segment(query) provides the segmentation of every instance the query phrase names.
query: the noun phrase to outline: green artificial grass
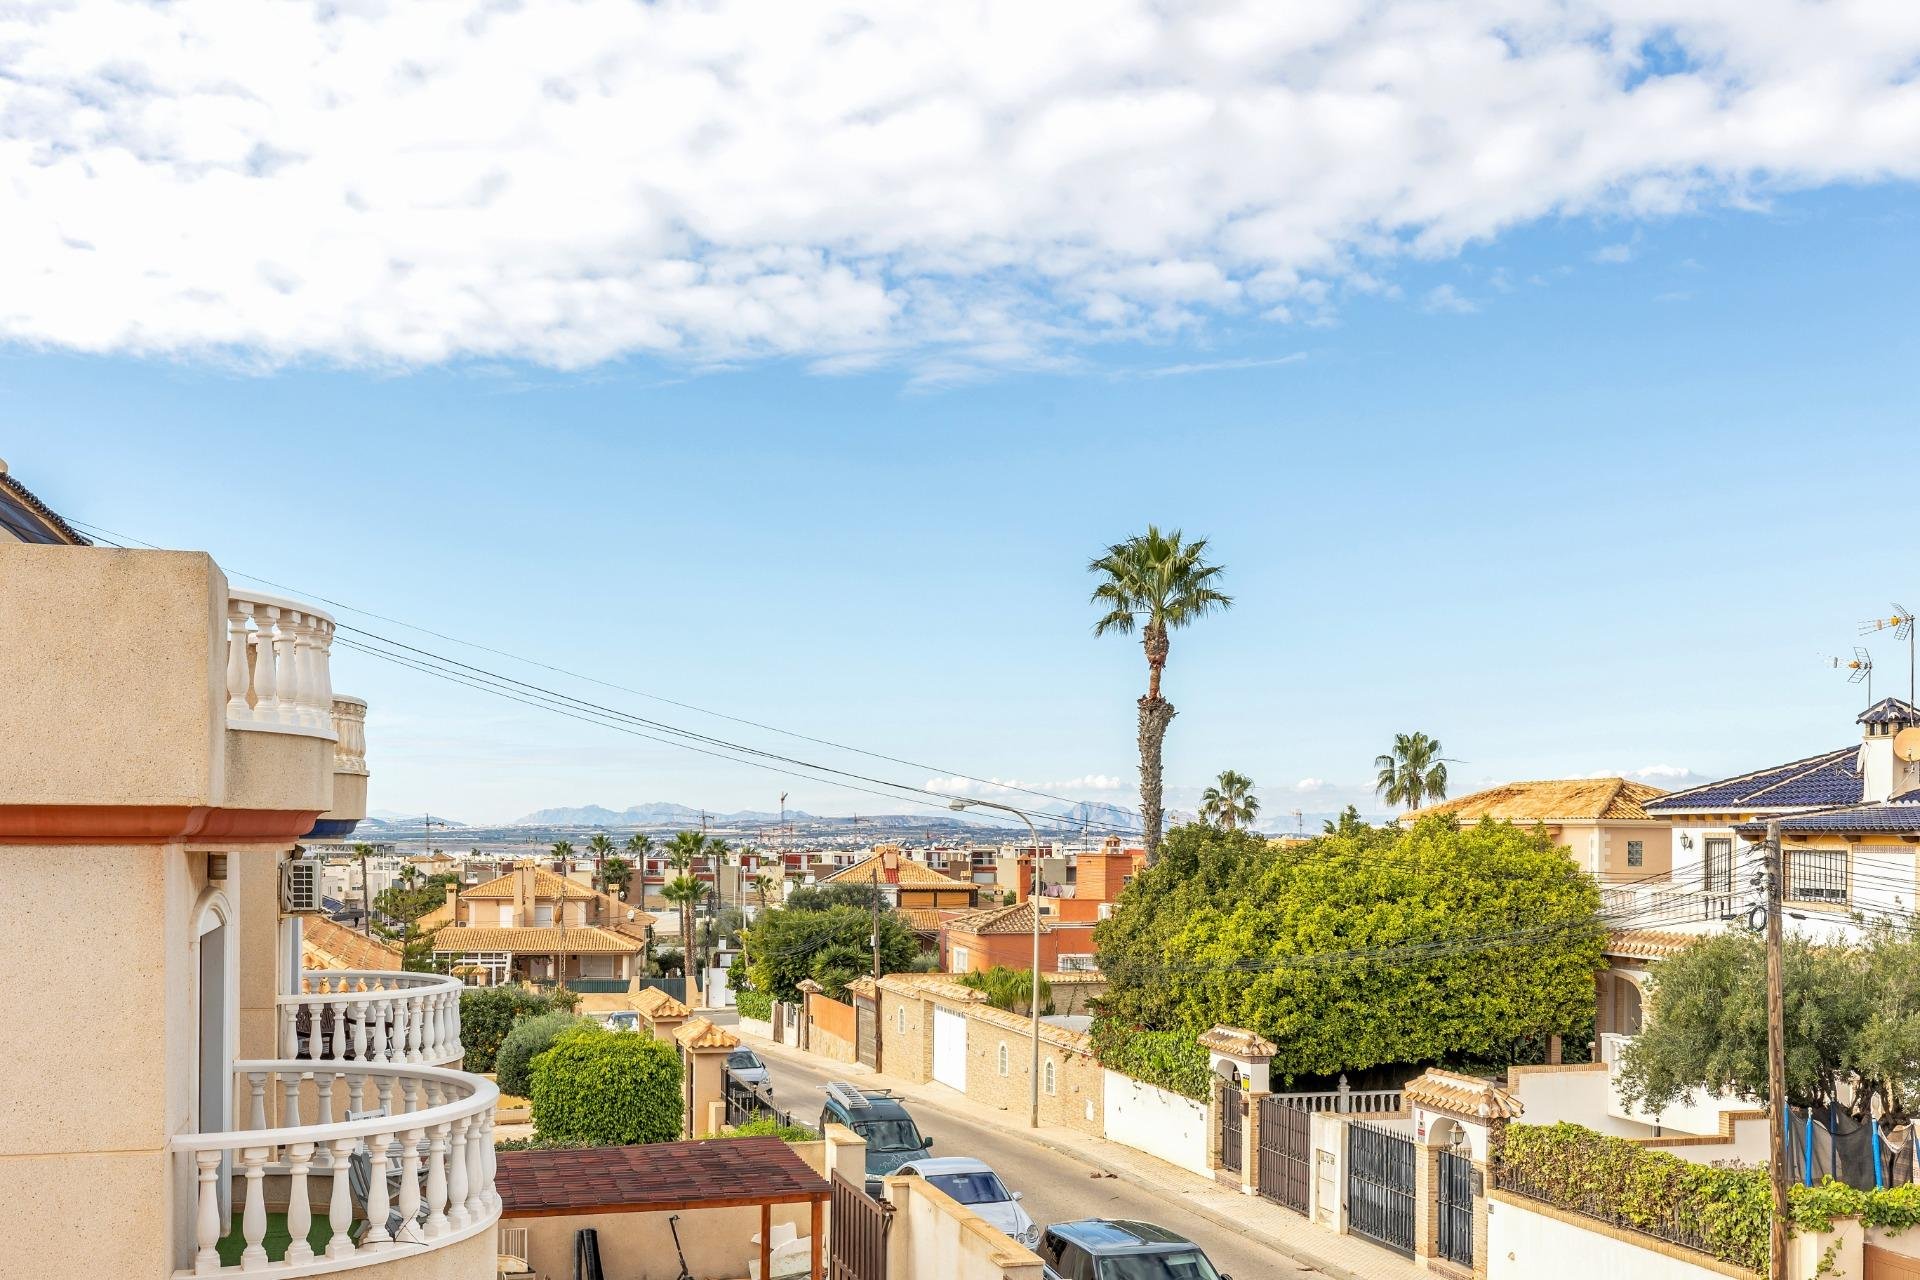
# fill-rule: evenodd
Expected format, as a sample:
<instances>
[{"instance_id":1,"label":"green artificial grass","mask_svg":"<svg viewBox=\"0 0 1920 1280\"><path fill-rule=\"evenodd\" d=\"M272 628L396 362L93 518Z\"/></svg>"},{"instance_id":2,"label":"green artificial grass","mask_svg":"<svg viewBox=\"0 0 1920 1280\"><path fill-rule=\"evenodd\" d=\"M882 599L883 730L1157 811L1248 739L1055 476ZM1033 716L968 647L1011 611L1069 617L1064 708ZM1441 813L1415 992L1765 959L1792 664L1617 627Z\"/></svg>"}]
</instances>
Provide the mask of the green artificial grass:
<instances>
[{"instance_id":1,"label":"green artificial grass","mask_svg":"<svg viewBox=\"0 0 1920 1280\"><path fill-rule=\"evenodd\" d=\"M270 1212L267 1216L267 1228L263 1246L272 1262L284 1261L291 1239L286 1213ZM215 1245L223 1268L238 1266L246 1244L243 1233L243 1213L235 1212L230 1232ZM324 1216L316 1213L307 1238L316 1256L323 1256L332 1235L331 1222Z\"/></svg>"}]
</instances>

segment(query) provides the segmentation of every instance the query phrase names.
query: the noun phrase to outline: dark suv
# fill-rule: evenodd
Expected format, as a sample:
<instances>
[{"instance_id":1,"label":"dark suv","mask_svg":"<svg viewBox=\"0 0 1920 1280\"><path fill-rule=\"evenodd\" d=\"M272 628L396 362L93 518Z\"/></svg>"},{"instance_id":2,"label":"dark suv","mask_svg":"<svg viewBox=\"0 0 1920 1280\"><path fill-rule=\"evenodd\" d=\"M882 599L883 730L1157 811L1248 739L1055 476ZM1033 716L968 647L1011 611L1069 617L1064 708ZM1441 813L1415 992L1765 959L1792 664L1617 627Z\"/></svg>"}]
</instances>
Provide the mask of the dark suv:
<instances>
[{"instance_id":1,"label":"dark suv","mask_svg":"<svg viewBox=\"0 0 1920 1280\"><path fill-rule=\"evenodd\" d=\"M1232 1280L1214 1268L1201 1249L1185 1237L1152 1224L1135 1221L1090 1219L1055 1225L1043 1233L1037 1251L1055 1280Z\"/></svg>"},{"instance_id":2,"label":"dark suv","mask_svg":"<svg viewBox=\"0 0 1920 1280\"><path fill-rule=\"evenodd\" d=\"M866 1141L866 1193L877 1198L883 1193L881 1178L909 1161L928 1155L934 1142L922 1136L904 1105L888 1090L874 1089L863 1090L845 1082L834 1082L825 1086L827 1097L820 1119L822 1132L827 1124L844 1125Z\"/></svg>"}]
</instances>

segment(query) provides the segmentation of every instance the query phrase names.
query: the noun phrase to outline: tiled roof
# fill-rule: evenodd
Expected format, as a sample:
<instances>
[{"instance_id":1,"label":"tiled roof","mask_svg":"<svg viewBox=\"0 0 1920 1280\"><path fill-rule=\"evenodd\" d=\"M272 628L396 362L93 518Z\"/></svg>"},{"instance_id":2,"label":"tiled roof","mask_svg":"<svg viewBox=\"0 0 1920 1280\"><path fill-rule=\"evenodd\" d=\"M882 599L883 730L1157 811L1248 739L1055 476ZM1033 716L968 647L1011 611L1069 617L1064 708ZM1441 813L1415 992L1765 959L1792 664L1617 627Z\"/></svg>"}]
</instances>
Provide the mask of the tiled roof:
<instances>
[{"instance_id":1,"label":"tiled roof","mask_svg":"<svg viewBox=\"0 0 1920 1280\"><path fill-rule=\"evenodd\" d=\"M949 922L947 927L951 930L977 935L1031 934L1034 929L1034 908L1030 900L1021 903L991 908L962 916ZM1050 932L1054 923L1043 916L1041 922L1041 932Z\"/></svg>"},{"instance_id":2,"label":"tiled roof","mask_svg":"<svg viewBox=\"0 0 1920 1280\"><path fill-rule=\"evenodd\" d=\"M1657 960L1669 958L1699 939L1700 935L1649 929L1616 930L1611 934L1605 947L1605 955L1628 959Z\"/></svg>"},{"instance_id":3,"label":"tiled roof","mask_svg":"<svg viewBox=\"0 0 1920 1280\"><path fill-rule=\"evenodd\" d=\"M304 966L311 968L398 971L403 967L400 949L366 936L319 915L302 916L301 935Z\"/></svg>"},{"instance_id":4,"label":"tiled roof","mask_svg":"<svg viewBox=\"0 0 1920 1280\"><path fill-rule=\"evenodd\" d=\"M967 882L958 880L921 863L899 855L897 862L897 884L901 887L953 890L957 887L966 887ZM820 883L825 884L851 881L872 882L876 864L882 855L876 854L863 859L824 878ZM880 884L896 883L887 879L885 868L880 868Z\"/></svg>"},{"instance_id":5,"label":"tiled roof","mask_svg":"<svg viewBox=\"0 0 1920 1280\"><path fill-rule=\"evenodd\" d=\"M686 1023L675 1031L674 1038L679 1044L688 1049L729 1049L737 1047L740 1042L736 1035L716 1025L704 1015Z\"/></svg>"},{"instance_id":6,"label":"tiled roof","mask_svg":"<svg viewBox=\"0 0 1920 1280\"><path fill-rule=\"evenodd\" d=\"M454 912L450 904L442 903L441 905L417 918L415 922L416 927L423 932L432 932L454 922Z\"/></svg>"},{"instance_id":7,"label":"tiled roof","mask_svg":"<svg viewBox=\"0 0 1920 1280\"><path fill-rule=\"evenodd\" d=\"M440 930L434 937L434 951L458 953L489 951L520 953L551 954L563 951L572 954L636 954L644 949L641 942L595 927L449 927Z\"/></svg>"},{"instance_id":8,"label":"tiled roof","mask_svg":"<svg viewBox=\"0 0 1920 1280\"><path fill-rule=\"evenodd\" d=\"M1654 817L1692 810L1719 811L1746 808L1812 808L1860 803L1862 796L1862 781L1859 769L1860 747L1855 744L1807 758L1669 794L1645 805Z\"/></svg>"},{"instance_id":9,"label":"tiled roof","mask_svg":"<svg viewBox=\"0 0 1920 1280\"><path fill-rule=\"evenodd\" d=\"M646 988L631 998L632 1005L640 1012L650 1018L687 1018L690 1013L689 1007L661 988Z\"/></svg>"},{"instance_id":10,"label":"tiled roof","mask_svg":"<svg viewBox=\"0 0 1920 1280\"><path fill-rule=\"evenodd\" d=\"M90 546L92 542L73 528L67 522L0 466L0 501L11 498L12 504L28 512L65 541L73 545ZM20 532L26 535L23 540L36 542L55 541L29 521ZM17 523L22 518L15 516L0 521L0 528L6 528Z\"/></svg>"},{"instance_id":11,"label":"tiled roof","mask_svg":"<svg viewBox=\"0 0 1920 1280\"><path fill-rule=\"evenodd\" d=\"M1488 1080L1430 1068L1424 1075L1405 1085L1402 1098L1408 1104L1463 1117L1485 1119L1518 1117L1525 1110L1518 1099Z\"/></svg>"},{"instance_id":12,"label":"tiled roof","mask_svg":"<svg viewBox=\"0 0 1920 1280\"><path fill-rule=\"evenodd\" d=\"M1214 1052L1240 1058L1271 1058L1278 1053L1277 1046L1252 1031L1217 1024L1197 1039L1200 1046Z\"/></svg>"},{"instance_id":13,"label":"tiled roof","mask_svg":"<svg viewBox=\"0 0 1920 1280\"><path fill-rule=\"evenodd\" d=\"M565 1149L539 1149L498 1152L494 1186L502 1199L502 1218L618 1210L658 1211L828 1199L831 1187L781 1139L766 1137Z\"/></svg>"},{"instance_id":14,"label":"tiled roof","mask_svg":"<svg viewBox=\"0 0 1920 1280\"><path fill-rule=\"evenodd\" d=\"M1403 816L1403 822L1434 814L1451 814L1465 823L1485 818L1519 823L1564 820L1648 820L1644 803L1667 794L1662 789L1617 777L1608 778L1512 782L1455 799L1439 802Z\"/></svg>"},{"instance_id":15,"label":"tiled roof","mask_svg":"<svg viewBox=\"0 0 1920 1280\"><path fill-rule=\"evenodd\" d=\"M1909 792L1890 801L1820 810L1815 812L1791 815L1778 819L1783 833L1825 834L1884 834L1920 836L1920 794ZM1766 822L1751 822L1737 828L1740 834L1751 839L1764 836Z\"/></svg>"},{"instance_id":16,"label":"tiled roof","mask_svg":"<svg viewBox=\"0 0 1920 1280\"><path fill-rule=\"evenodd\" d=\"M1894 697L1887 697L1874 704L1857 717L1856 722L1864 725L1889 723L1912 724L1920 723L1920 710L1909 703Z\"/></svg>"},{"instance_id":17,"label":"tiled roof","mask_svg":"<svg viewBox=\"0 0 1920 1280\"><path fill-rule=\"evenodd\" d=\"M571 901L583 900L602 895L590 887L541 867L534 867L534 892L538 899L565 899ZM470 888L459 894L462 899L513 899L515 892L514 883L521 868L517 868Z\"/></svg>"},{"instance_id":18,"label":"tiled roof","mask_svg":"<svg viewBox=\"0 0 1920 1280\"><path fill-rule=\"evenodd\" d=\"M919 933L935 934L948 921L962 917L970 913L962 909L944 908L898 908L895 913L909 929Z\"/></svg>"}]
</instances>

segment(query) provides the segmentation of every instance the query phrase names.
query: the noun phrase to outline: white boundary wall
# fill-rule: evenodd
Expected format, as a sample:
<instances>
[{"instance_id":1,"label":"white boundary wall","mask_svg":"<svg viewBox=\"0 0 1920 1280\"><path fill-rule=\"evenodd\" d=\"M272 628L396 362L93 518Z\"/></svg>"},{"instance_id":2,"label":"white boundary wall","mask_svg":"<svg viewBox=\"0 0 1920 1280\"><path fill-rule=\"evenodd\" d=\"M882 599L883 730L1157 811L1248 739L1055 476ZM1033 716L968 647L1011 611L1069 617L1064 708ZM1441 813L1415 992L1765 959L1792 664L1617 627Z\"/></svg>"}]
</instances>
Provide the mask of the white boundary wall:
<instances>
[{"instance_id":1,"label":"white boundary wall","mask_svg":"<svg viewBox=\"0 0 1920 1280\"><path fill-rule=\"evenodd\" d=\"M1534 1212L1503 1200L1488 1203L1488 1280L1530 1280L1577 1273L1581 1280L1720 1280L1734 1272L1691 1263L1595 1230L1586 1230L1543 1213Z\"/></svg>"},{"instance_id":2,"label":"white boundary wall","mask_svg":"<svg viewBox=\"0 0 1920 1280\"><path fill-rule=\"evenodd\" d=\"M1204 1104L1110 1070L1103 1071L1104 1129L1108 1140L1124 1144L1201 1175L1211 1176L1208 1164L1209 1133L1207 1129L1208 1107Z\"/></svg>"}]
</instances>

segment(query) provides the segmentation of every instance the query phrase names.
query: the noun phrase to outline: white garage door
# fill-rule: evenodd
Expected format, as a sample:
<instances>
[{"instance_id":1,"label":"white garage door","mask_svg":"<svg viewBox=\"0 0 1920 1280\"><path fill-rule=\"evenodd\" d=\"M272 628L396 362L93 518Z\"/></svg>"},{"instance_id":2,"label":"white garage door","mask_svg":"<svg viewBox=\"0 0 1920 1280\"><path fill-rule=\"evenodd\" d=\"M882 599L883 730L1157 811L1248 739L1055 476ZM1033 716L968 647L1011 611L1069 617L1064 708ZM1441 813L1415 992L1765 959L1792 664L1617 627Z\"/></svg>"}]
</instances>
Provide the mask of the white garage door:
<instances>
[{"instance_id":1,"label":"white garage door","mask_svg":"<svg viewBox=\"0 0 1920 1280\"><path fill-rule=\"evenodd\" d=\"M965 1087L967 1020L961 1015L936 1007L934 1012L933 1078L938 1081L964 1093Z\"/></svg>"}]
</instances>

